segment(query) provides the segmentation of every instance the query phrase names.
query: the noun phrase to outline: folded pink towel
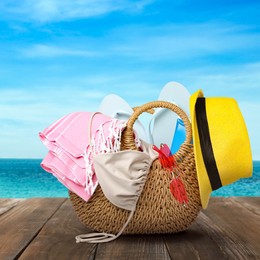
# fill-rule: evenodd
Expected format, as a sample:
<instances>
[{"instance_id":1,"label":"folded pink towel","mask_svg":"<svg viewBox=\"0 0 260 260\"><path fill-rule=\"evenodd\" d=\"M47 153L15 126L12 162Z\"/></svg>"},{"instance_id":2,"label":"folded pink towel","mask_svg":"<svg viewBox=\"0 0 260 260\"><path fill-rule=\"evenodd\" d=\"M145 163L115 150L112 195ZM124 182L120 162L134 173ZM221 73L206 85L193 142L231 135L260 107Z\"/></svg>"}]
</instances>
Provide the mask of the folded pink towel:
<instances>
[{"instance_id":1,"label":"folded pink towel","mask_svg":"<svg viewBox=\"0 0 260 260\"><path fill-rule=\"evenodd\" d=\"M119 151L120 148L121 134L126 124L124 121L113 119L100 113L95 115L91 123L91 130L90 127L90 122L92 113L86 112L74 112L63 117L51 125L43 131L39 133L40 138L49 150L49 152L42 162L41 165L45 170L51 173L64 185L70 190L78 195L87 201L92 195L97 187L98 183L93 167L93 159L92 150L95 154ZM89 130L90 132L92 149L90 149Z\"/></svg>"}]
</instances>

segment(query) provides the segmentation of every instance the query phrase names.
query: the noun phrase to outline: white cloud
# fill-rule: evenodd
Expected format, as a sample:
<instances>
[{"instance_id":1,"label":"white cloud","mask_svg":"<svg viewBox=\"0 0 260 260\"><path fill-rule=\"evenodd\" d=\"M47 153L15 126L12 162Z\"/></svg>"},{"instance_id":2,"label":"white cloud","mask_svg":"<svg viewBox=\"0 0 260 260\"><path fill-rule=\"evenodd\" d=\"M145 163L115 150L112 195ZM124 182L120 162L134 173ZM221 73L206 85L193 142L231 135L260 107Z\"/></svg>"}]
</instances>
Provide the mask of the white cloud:
<instances>
[{"instance_id":1,"label":"white cloud","mask_svg":"<svg viewBox=\"0 0 260 260\"><path fill-rule=\"evenodd\" d=\"M113 59L124 57L140 62L155 61L170 61L173 63L181 62L193 59L208 57L210 55L222 55L227 53L233 57L249 50L252 52L254 49L258 49L258 42L260 42L260 33L252 32L253 28L223 23L204 23L200 24L181 24L179 25L169 24L157 26L124 26L108 31L100 38L88 36L70 35L73 40L74 44L70 43L64 46L64 42L61 36L56 42L35 44L21 50L22 54L28 57L44 57L67 56L95 57L104 58L113 57Z\"/></svg>"},{"instance_id":2,"label":"white cloud","mask_svg":"<svg viewBox=\"0 0 260 260\"><path fill-rule=\"evenodd\" d=\"M258 33L252 32L252 28L239 25L235 25L227 23L202 23L198 24L167 24L156 26L129 26L118 28L112 31L108 39L115 39L114 43L111 47L110 51L114 53L145 60L169 59L173 60L180 59L186 59L195 58L199 56L205 56L209 54L215 55L227 52L234 54L237 51L245 50L252 48L258 48L258 43L260 40L260 34Z\"/></svg>"},{"instance_id":3,"label":"white cloud","mask_svg":"<svg viewBox=\"0 0 260 260\"><path fill-rule=\"evenodd\" d=\"M98 56L98 54L97 53L85 50L81 50L65 48L61 47L47 45L41 44L35 44L35 45L28 47L30 48L25 48L21 50L20 51L22 55L28 57L32 58L41 57L49 57L66 56L70 56L89 57Z\"/></svg>"},{"instance_id":4,"label":"white cloud","mask_svg":"<svg viewBox=\"0 0 260 260\"><path fill-rule=\"evenodd\" d=\"M187 78L190 84L196 88L201 88L205 89L205 94L212 95L231 96L239 100L244 101L260 101L260 62L244 64L238 64L226 65L218 66L210 64L206 67L202 67L195 69L188 68L187 71L182 74L183 79Z\"/></svg>"},{"instance_id":5,"label":"white cloud","mask_svg":"<svg viewBox=\"0 0 260 260\"><path fill-rule=\"evenodd\" d=\"M39 88L21 89L12 89L0 90L0 119L2 123L5 122L9 123L20 122L27 123L21 127L26 127L28 121L29 123L35 125L39 124L43 125L46 121L55 119L68 113L76 111L90 111L98 107L98 103L105 94L102 90L92 89L87 88L69 87L55 88L55 83L52 86ZM14 127L14 135L18 129Z\"/></svg>"},{"instance_id":6,"label":"white cloud","mask_svg":"<svg viewBox=\"0 0 260 260\"><path fill-rule=\"evenodd\" d=\"M36 0L38 1L32 0L14 1L10 0L0 4L0 6L6 15L7 14L12 15L14 19L23 20L31 20L41 22L60 21L67 20L71 20L81 18L85 18L98 16L107 14L116 11L137 12L141 10L152 2L152 0L141 0L137 1L125 0Z\"/></svg>"}]
</instances>

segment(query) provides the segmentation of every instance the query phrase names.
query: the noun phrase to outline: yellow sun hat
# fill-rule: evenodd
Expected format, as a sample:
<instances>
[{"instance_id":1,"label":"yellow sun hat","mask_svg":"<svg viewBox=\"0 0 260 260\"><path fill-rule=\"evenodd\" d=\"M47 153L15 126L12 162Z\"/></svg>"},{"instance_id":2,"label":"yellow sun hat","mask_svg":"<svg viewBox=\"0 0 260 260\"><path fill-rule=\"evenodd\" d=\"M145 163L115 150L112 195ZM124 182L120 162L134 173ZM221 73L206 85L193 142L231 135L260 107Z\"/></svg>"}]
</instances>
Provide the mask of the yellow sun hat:
<instances>
[{"instance_id":1,"label":"yellow sun hat","mask_svg":"<svg viewBox=\"0 0 260 260\"><path fill-rule=\"evenodd\" d=\"M206 209L211 192L221 187L232 183L242 178L246 178L252 176L252 156L249 138L246 126L242 115L235 99L223 97L213 97L205 98L202 91L200 90L190 96L190 108L195 160L199 187L202 207Z\"/></svg>"}]
</instances>

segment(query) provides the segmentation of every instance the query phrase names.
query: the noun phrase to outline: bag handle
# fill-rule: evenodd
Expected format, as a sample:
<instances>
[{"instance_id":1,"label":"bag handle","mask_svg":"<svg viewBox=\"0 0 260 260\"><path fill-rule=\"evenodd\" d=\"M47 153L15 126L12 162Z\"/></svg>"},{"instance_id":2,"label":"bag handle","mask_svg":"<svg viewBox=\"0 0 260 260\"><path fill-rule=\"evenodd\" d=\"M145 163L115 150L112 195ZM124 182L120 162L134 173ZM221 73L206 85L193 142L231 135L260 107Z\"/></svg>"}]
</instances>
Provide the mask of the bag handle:
<instances>
[{"instance_id":1,"label":"bag handle","mask_svg":"<svg viewBox=\"0 0 260 260\"><path fill-rule=\"evenodd\" d=\"M185 126L186 132L186 138L176 155L180 155L181 151L185 151L187 146L189 147L191 146L192 136L192 132L190 120L186 114L181 108L174 104L166 101L152 101L154 102L149 102L141 106L135 108L134 112L133 113L130 117L128 121L125 129L122 134L122 138L121 140L123 149L134 150L138 150L138 149L135 144L133 126L135 122L138 118L143 112L151 111L151 109L160 107L168 109L176 113L183 121Z\"/></svg>"}]
</instances>

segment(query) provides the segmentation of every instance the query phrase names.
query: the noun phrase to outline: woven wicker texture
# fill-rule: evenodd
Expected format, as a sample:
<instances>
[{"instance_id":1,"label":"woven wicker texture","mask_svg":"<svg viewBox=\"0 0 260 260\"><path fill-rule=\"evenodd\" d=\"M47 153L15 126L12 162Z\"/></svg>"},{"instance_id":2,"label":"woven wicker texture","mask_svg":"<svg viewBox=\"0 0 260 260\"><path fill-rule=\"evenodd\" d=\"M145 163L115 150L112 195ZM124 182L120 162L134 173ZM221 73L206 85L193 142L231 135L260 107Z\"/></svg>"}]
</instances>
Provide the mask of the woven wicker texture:
<instances>
[{"instance_id":1,"label":"woven wicker texture","mask_svg":"<svg viewBox=\"0 0 260 260\"><path fill-rule=\"evenodd\" d=\"M147 180L142 193L138 201L136 210L132 219L124 231L123 234L140 234L163 233L173 233L182 231L188 228L195 219L201 209L200 199L193 150L191 143L192 138L190 121L183 110L171 103L162 101L155 101L136 108L133 114L127 122L127 126L122 135L122 139L121 150L129 149L136 150L134 140L133 127L134 123L140 114L155 108L160 107L167 108L178 114L184 122L186 130L186 140L175 155L178 163L178 168L181 173L180 177L185 187L189 202L184 206L174 198L170 191L169 184L171 179L168 173L161 165L158 159L153 162L149 172ZM70 199L77 215L83 224L97 231L117 234L129 216L129 211L116 207L107 200L99 185L90 200L86 202L75 194L70 191Z\"/></svg>"}]
</instances>

